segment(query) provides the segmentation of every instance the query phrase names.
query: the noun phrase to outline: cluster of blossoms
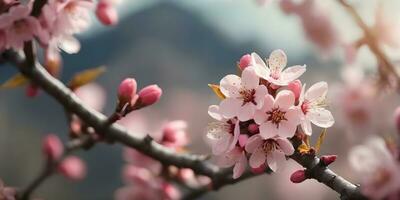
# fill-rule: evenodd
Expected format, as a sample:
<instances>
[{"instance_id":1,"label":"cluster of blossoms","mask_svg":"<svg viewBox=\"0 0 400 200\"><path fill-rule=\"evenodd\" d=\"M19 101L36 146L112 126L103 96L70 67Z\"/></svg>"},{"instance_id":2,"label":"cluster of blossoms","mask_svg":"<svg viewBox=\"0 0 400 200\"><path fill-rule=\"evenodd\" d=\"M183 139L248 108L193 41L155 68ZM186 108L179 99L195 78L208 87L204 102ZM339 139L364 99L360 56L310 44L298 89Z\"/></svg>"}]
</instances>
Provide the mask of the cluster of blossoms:
<instances>
[{"instance_id":1,"label":"cluster of blossoms","mask_svg":"<svg viewBox=\"0 0 400 200\"><path fill-rule=\"evenodd\" d=\"M331 127L334 122L333 116L326 108L326 98L328 87L326 82L318 82L305 91L305 87L298 79L306 70L305 66L296 65L285 69L287 62L286 54L281 50L275 50L270 54L269 59L265 62L255 53L244 55L238 64L242 72L240 77L236 75L227 75L220 81L219 90L219 96L223 99L219 105L211 105L208 111L209 115L217 121L210 123L207 129L207 137L212 148L212 153L218 157L218 164L223 167L233 166L233 177L238 179L245 170L248 163L255 172L264 171L267 167L276 172L285 161L286 157L294 153L294 148L290 140L296 133L304 134L297 130L300 125L305 135L312 135L311 123L323 128Z\"/></svg>"},{"instance_id":2,"label":"cluster of blossoms","mask_svg":"<svg viewBox=\"0 0 400 200\"><path fill-rule=\"evenodd\" d=\"M147 200L152 200L157 199L168 200L181 199L181 193L177 185L172 184L172 182L178 183L182 183L191 187L198 187L209 183L210 182L209 178L202 176L197 176L191 169L183 168L178 168L174 166L166 166L155 160L133 149L126 148L124 152L124 157L126 164L123 169L123 179L126 185L117 190L115 194L115 199L120 200L140 199ZM187 126L187 122L180 120L176 120L165 123L162 127L160 132L154 136L154 140L163 145L177 152L181 152L185 151L185 147L189 142L186 130ZM124 123L131 123L127 121Z\"/></svg>"}]
</instances>

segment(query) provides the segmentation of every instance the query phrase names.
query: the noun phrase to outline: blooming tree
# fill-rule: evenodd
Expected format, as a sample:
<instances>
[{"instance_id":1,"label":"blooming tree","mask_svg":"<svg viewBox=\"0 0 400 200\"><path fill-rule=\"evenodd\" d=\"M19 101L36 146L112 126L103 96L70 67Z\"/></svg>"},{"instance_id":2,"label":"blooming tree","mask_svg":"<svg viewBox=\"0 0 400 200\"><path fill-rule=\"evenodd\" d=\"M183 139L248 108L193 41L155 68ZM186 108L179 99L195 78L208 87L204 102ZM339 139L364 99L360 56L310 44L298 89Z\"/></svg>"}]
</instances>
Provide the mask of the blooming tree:
<instances>
[{"instance_id":1,"label":"blooming tree","mask_svg":"<svg viewBox=\"0 0 400 200\"><path fill-rule=\"evenodd\" d=\"M155 133L139 134L137 126L132 126L131 121L141 121L136 119L127 122L129 114L153 105L160 100L162 89L157 85L150 85L138 90L136 79L127 77L118 86L114 112L108 116L101 113L106 94L99 86L91 82L104 71L103 67L86 70L74 76L66 85L58 79L62 58L60 51L68 53L79 53L80 44L75 35L89 28L92 11L104 25L111 26L118 23L118 15L115 6L119 4L119 0L100 0L96 2L89 0L1 0L0 5L0 49L3 61L12 64L21 72L0 86L4 88L12 88L23 85L27 85L27 96L35 97L41 89L58 101L65 110L69 126L70 138L65 144L53 133L43 138L42 148L45 164L40 174L24 187L9 187L0 181L0 199L8 200L21 199L31 199L36 189L51 175L60 174L70 179L78 181L84 178L88 169L82 159L72 154L75 150L84 149L89 150L98 143L112 144L117 143L124 145L124 167L122 171L124 186L116 190L114 198L119 200L138 199L193 199L213 190L262 174L273 174L282 170L294 160L303 168L292 172L289 180L294 184L299 184L308 179L314 179L337 192L341 199L398 199L400 191L400 168L398 147L393 140L375 136L366 141L365 145L357 145L350 151L349 161L361 178L361 186L349 181L328 168L337 159L337 155L319 155L319 151L329 128L335 125L335 119L328 105L328 83L322 80L307 87L299 78L307 71L304 64L287 67L288 58L285 52L279 49L271 52L266 60L256 53L246 54L238 62L239 73L224 76L219 83L209 85L220 101L208 107L208 114L215 120L207 125L206 139L215 160L211 161L210 156L191 153L188 147L187 122L180 120L167 121ZM336 47L342 47L349 63L354 62L356 53L361 46L366 45L376 57L380 87L398 90L400 77L395 67L382 49L381 44L396 47L398 43L390 24L386 23L382 7L377 11L376 22L373 27L368 27L352 6L343 0L337 1L354 19L363 32L363 37L351 44L343 45L330 19L314 0L295 1L289 0L279 0L280 7L284 13L296 15L300 18L307 38L326 54ZM357 104L357 109L348 105L341 106L349 120L355 120L353 112L371 107ZM310 135L317 134L313 126L323 128L314 146L310 145ZM348 96L355 102L357 98L366 99L357 90L348 90ZM400 127L400 111L396 110L394 116L396 125ZM43 59L38 59L37 49L43 50ZM262 4L268 4L267 0L258 2Z\"/></svg>"}]
</instances>

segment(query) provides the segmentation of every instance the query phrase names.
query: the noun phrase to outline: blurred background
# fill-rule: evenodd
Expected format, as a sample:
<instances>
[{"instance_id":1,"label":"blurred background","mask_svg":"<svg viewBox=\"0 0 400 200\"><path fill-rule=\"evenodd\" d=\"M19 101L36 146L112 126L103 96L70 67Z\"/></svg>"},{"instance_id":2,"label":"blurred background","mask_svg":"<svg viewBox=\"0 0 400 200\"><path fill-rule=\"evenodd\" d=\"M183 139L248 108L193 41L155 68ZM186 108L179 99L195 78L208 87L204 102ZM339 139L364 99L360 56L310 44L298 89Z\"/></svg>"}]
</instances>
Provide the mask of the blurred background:
<instances>
[{"instance_id":1,"label":"blurred background","mask_svg":"<svg viewBox=\"0 0 400 200\"><path fill-rule=\"evenodd\" d=\"M146 132L157 131L164 121L182 119L188 122L191 141L190 150L196 153L210 154L210 150L204 141L205 128L212 119L206 114L208 106L219 102L208 87L207 83L218 83L224 75L237 72L236 63L243 54L255 52L266 58L273 49L282 49L288 54L288 65L307 64L307 72L300 79L309 85L319 81L327 81L330 87L330 107L336 120L334 127L329 129L321 154L337 154L340 158L331 167L340 174L357 183L347 161L347 153L352 145L361 143L369 134L392 134L396 132L391 112L397 107L398 98L392 95L374 96L368 91L372 86L361 81L355 83L353 73L345 70L346 62L345 45L358 39L362 34L351 18L336 1L332 0L318 2L335 29L339 42L327 51L312 42L305 32L300 17L283 12L277 0L264 4L249 0L126 0L120 7L121 22L114 28L102 27L94 18L92 29L79 37L83 48L77 55L63 55L64 63L61 79L66 82L76 73L88 68L105 65L108 71L95 82L104 90L106 102L103 111L106 115L112 114L116 100L116 89L123 78L134 77L141 88L149 84L158 84L163 90L162 100L156 105L133 114L139 119L131 123ZM26 97L23 89L0 91L0 177L10 186L23 186L41 170L43 158L41 154L40 141L45 134L54 133L67 140L68 129L62 107L44 93L33 99ZM105 200L113 198L114 191L122 186L121 169L124 163L121 146L98 144L91 151L78 153L87 163L88 173L86 179L77 183L71 182L60 176L53 176L35 192L46 199L68 200L72 199ZM314 180L309 180L301 184L290 184L289 175L300 166L293 164L279 174L259 176L205 195L202 199L267 199L271 200L288 199L338 199L337 194ZM377 63L372 54L365 48L361 48L356 57L355 66L372 78ZM351 0L368 24L372 26L376 20L377 0ZM394 23L399 23L400 2L395 0L384 0L385 12ZM0 81L4 81L17 71L10 66L0 66ZM384 48L393 61L397 63L400 53L396 48ZM311 141L315 141L319 134L314 134Z\"/></svg>"}]
</instances>

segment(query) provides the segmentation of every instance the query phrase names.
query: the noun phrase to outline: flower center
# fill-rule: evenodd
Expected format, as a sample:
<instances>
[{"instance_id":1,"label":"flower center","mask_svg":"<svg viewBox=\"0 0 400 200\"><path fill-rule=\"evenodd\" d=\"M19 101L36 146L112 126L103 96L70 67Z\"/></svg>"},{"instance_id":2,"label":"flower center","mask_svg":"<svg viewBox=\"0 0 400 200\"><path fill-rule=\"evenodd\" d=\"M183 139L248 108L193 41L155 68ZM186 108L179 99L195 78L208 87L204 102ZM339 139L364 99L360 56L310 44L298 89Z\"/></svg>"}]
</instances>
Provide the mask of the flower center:
<instances>
[{"instance_id":1,"label":"flower center","mask_svg":"<svg viewBox=\"0 0 400 200\"><path fill-rule=\"evenodd\" d=\"M268 115L268 119L266 120L270 121L277 126L278 129L279 127L279 125L282 120L288 120L285 117L286 112L280 110L279 107L278 108L274 108L266 113Z\"/></svg>"},{"instance_id":2,"label":"flower center","mask_svg":"<svg viewBox=\"0 0 400 200\"><path fill-rule=\"evenodd\" d=\"M23 19L19 20L18 20L14 22L14 27L15 33L20 34L24 33L26 30L28 25L26 21Z\"/></svg>"},{"instance_id":3,"label":"flower center","mask_svg":"<svg viewBox=\"0 0 400 200\"><path fill-rule=\"evenodd\" d=\"M257 104L255 101L255 93L256 93L255 89L248 90L244 89L243 89L239 92L241 96L241 97L243 100L243 105L245 105L245 104L250 102L254 104L254 105L258 105Z\"/></svg>"},{"instance_id":4,"label":"flower center","mask_svg":"<svg viewBox=\"0 0 400 200\"><path fill-rule=\"evenodd\" d=\"M310 105L308 101L304 101L301 106L301 109L304 114L305 114L309 111L310 107Z\"/></svg>"},{"instance_id":5,"label":"flower center","mask_svg":"<svg viewBox=\"0 0 400 200\"><path fill-rule=\"evenodd\" d=\"M262 146L262 148L265 154L269 153L273 151L278 148L278 145L275 140L271 139L267 139L267 141L266 139Z\"/></svg>"}]
</instances>

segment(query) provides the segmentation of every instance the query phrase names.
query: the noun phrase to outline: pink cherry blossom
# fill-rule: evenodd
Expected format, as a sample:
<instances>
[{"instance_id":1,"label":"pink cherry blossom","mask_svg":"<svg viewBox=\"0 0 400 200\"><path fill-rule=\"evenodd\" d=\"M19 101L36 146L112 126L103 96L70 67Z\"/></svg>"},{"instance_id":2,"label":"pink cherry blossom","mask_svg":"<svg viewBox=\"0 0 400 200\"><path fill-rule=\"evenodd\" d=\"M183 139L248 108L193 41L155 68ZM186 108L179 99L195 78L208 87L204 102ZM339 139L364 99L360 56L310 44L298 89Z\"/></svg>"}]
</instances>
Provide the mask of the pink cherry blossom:
<instances>
[{"instance_id":1,"label":"pink cherry blossom","mask_svg":"<svg viewBox=\"0 0 400 200\"><path fill-rule=\"evenodd\" d=\"M226 98L220 103L220 111L223 117L228 118L238 117L239 121L245 121L249 120L253 117L255 110L260 108L263 106L264 96L268 93L267 88L263 85L259 85L259 78L255 72L254 67L248 67L243 70L241 77L234 75L228 75L223 78L220 82L220 91L224 94Z\"/></svg>"},{"instance_id":2,"label":"pink cherry blossom","mask_svg":"<svg viewBox=\"0 0 400 200\"><path fill-rule=\"evenodd\" d=\"M261 109L256 111L254 118L255 122L259 124L260 136L265 139L272 138L278 136L285 138L294 136L297 127L300 123L301 115L300 109L294 106L295 99L294 95L291 91L285 90L281 90L277 95L275 99L270 95L266 95L265 98L264 105Z\"/></svg>"},{"instance_id":3,"label":"pink cherry blossom","mask_svg":"<svg viewBox=\"0 0 400 200\"><path fill-rule=\"evenodd\" d=\"M253 60L252 63L254 65L256 74L260 77L266 80L275 85L280 86L286 86L291 82L299 78L306 70L306 66L294 65L296 66L289 67L283 71L287 64L287 57L283 50L278 49L273 51L270 55L268 61L267 59L268 67L266 64L258 54L254 53L251 54Z\"/></svg>"},{"instance_id":4,"label":"pink cherry blossom","mask_svg":"<svg viewBox=\"0 0 400 200\"><path fill-rule=\"evenodd\" d=\"M245 154L244 150L242 147L236 146L236 147L232 149L232 150L217 157L217 164L222 167L229 167L234 166L233 171L233 178L236 179L240 177L243 173L245 170L247 166L247 158Z\"/></svg>"},{"instance_id":5,"label":"pink cherry blossom","mask_svg":"<svg viewBox=\"0 0 400 200\"><path fill-rule=\"evenodd\" d=\"M233 119L228 120L222 117L220 113L220 107L215 105L211 105L208 112L210 116L219 121L209 123L207 130L207 138L211 145L213 154L218 155L230 151L234 148L238 141L240 133L239 120Z\"/></svg>"},{"instance_id":6,"label":"pink cherry blossom","mask_svg":"<svg viewBox=\"0 0 400 200\"><path fill-rule=\"evenodd\" d=\"M31 6L29 5L19 4L10 8L8 12L0 15L0 29L4 30L5 34L2 37L3 42L5 41L4 47L7 49L12 48L17 50L22 49L24 42L32 40L37 33L39 29L39 24L38 20L30 15L31 11Z\"/></svg>"},{"instance_id":7,"label":"pink cherry blossom","mask_svg":"<svg viewBox=\"0 0 400 200\"><path fill-rule=\"evenodd\" d=\"M361 178L362 187L361 188L362 193L372 199L383 199L392 195L397 195L400 190L400 164L389 151L383 139L376 137L374 137L367 140L366 144L353 147L349 154L349 160L351 165Z\"/></svg>"},{"instance_id":8,"label":"pink cherry blossom","mask_svg":"<svg viewBox=\"0 0 400 200\"><path fill-rule=\"evenodd\" d=\"M251 154L249 161L249 165L253 168L257 168L264 164L266 160L270 169L275 172L284 165L286 160L285 156L293 155L294 151L294 147L288 139L280 137L275 136L267 139L263 139L259 133L250 137L244 149Z\"/></svg>"},{"instance_id":9,"label":"pink cherry blossom","mask_svg":"<svg viewBox=\"0 0 400 200\"><path fill-rule=\"evenodd\" d=\"M188 145L189 141L189 139L186 131L188 126L186 121L180 120L175 120L167 123L162 127L163 137L162 135L161 143L166 146L175 148L179 148Z\"/></svg>"},{"instance_id":10,"label":"pink cherry blossom","mask_svg":"<svg viewBox=\"0 0 400 200\"><path fill-rule=\"evenodd\" d=\"M312 123L319 127L326 128L331 127L334 123L334 119L330 111L326 109L326 97L328 89L328 84L325 82L318 82L310 87L306 92L304 92L305 88L305 84L303 87L302 92L300 96L299 104L304 115L301 122L301 126L305 134L310 135L312 134L312 130L311 123Z\"/></svg>"},{"instance_id":11,"label":"pink cherry blossom","mask_svg":"<svg viewBox=\"0 0 400 200\"><path fill-rule=\"evenodd\" d=\"M102 87L95 83L92 83L85 85L75 90L74 92L85 104L86 105L96 110L101 111L103 108L105 104L106 95L104 90Z\"/></svg>"}]
</instances>

